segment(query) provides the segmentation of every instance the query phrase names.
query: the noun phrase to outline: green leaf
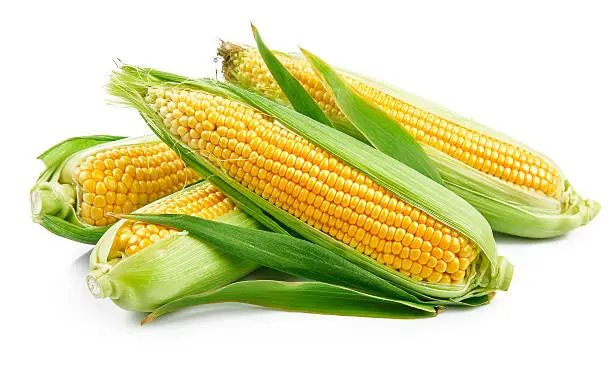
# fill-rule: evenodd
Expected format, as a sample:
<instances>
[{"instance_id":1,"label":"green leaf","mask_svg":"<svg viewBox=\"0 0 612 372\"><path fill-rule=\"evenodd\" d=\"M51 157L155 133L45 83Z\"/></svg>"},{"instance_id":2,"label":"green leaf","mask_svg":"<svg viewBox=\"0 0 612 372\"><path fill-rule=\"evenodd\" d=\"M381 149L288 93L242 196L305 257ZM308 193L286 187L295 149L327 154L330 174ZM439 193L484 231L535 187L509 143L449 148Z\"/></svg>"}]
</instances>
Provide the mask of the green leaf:
<instances>
[{"instance_id":1,"label":"green leaf","mask_svg":"<svg viewBox=\"0 0 612 372\"><path fill-rule=\"evenodd\" d=\"M92 147L100 144L114 141L126 138L121 136L101 135L94 135L90 136L83 136L70 138L55 145L48 149L40 155L37 158L43 161L46 167L51 167L59 162L61 162L68 156L84 149Z\"/></svg>"},{"instance_id":2,"label":"green leaf","mask_svg":"<svg viewBox=\"0 0 612 372\"><path fill-rule=\"evenodd\" d=\"M181 230L186 231L213 246L236 256L276 270L296 276L365 291L379 295L416 302L421 302L418 298L404 291L381 278L325 248L308 241L277 233L243 228L204 219L192 216L163 214L159 215L137 214L131 214L125 217L146 222L168 226ZM431 305L418 305L431 310Z\"/></svg>"},{"instance_id":3,"label":"green leaf","mask_svg":"<svg viewBox=\"0 0 612 372\"><path fill-rule=\"evenodd\" d=\"M329 120L316 102L300 83L282 64L265 44L255 26L251 25L254 37L259 51L270 72L293 107L296 111L328 126L333 126Z\"/></svg>"},{"instance_id":4,"label":"green leaf","mask_svg":"<svg viewBox=\"0 0 612 372\"><path fill-rule=\"evenodd\" d=\"M327 89L333 96L338 107L348 119L366 138L375 148L409 166L424 175L439 183L444 183L435 165L417 141L396 121L383 111L367 101L363 96L353 90L332 67L316 56L303 49L302 52Z\"/></svg>"},{"instance_id":5,"label":"green leaf","mask_svg":"<svg viewBox=\"0 0 612 372\"><path fill-rule=\"evenodd\" d=\"M106 231L109 227L97 227L81 225L52 215L46 215L41 217L39 224L52 233L61 237L86 244L95 244Z\"/></svg>"},{"instance_id":6,"label":"green leaf","mask_svg":"<svg viewBox=\"0 0 612 372\"><path fill-rule=\"evenodd\" d=\"M141 324L146 324L160 316L183 308L205 304L229 302L236 302L289 311L336 315L387 318L395 318L408 319L430 317L437 315L437 309L422 309L420 305L413 304L407 301L401 301L368 294L328 283L314 282L290 282L266 280L248 280L234 283L213 291L197 295L186 296L168 303L155 310L142 320Z\"/></svg>"}]
</instances>

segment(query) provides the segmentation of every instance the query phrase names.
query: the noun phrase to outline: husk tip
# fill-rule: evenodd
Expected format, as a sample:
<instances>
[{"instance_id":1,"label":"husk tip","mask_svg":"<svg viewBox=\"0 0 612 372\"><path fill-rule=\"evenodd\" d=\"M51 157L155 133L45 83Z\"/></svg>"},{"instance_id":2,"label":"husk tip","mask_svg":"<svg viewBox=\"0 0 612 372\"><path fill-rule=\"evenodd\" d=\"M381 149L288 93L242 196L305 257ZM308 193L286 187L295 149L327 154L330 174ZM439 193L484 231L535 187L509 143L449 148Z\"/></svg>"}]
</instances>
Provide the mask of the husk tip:
<instances>
[{"instance_id":1,"label":"husk tip","mask_svg":"<svg viewBox=\"0 0 612 372\"><path fill-rule=\"evenodd\" d=\"M497 276L493 279L495 280L494 287L496 289L507 291L509 287L513 277L514 267L506 258L502 256L498 256L497 261L498 267L498 271Z\"/></svg>"},{"instance_id":2,"label":"husk tip","mask_svg":"<svg viewBox=\"0 0 612 372\"><path fill-rule=\"evenodd\" d=\"M594 219L599 213L601 209L601 204L596 201L592 199L587 199L585 202L586 207L587 205L588 211L588 215L586 223Z\"/></svg>"},{"instance_id":3,"label":"husk tip","mask_svg":"<svg viewBox=\"0 0 612 372\"><path fill-rule=\"evenodd\" d=\"M150 314L146 316L146 317L141 320L140 325L143 326L153 321L158 316L154 313L150 313Z\"/></svg>"}]
</instances>

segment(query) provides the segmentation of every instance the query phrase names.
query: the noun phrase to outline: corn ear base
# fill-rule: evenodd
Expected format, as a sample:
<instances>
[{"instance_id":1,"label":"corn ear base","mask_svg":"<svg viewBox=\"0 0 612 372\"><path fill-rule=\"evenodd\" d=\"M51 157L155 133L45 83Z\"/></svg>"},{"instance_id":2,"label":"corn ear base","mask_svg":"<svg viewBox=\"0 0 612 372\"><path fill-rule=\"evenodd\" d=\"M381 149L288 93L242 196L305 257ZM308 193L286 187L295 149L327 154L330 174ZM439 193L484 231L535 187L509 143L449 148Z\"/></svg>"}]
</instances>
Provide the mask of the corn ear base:
<instances>
[{"instance_id":1,"label":"corn ear base","mask_svg":"<svg viewBox=\"0 0 612 372\"><path fill-rule=\"evenodd\" d=\"M111 227L102 237L90 255L90 271L86 278L87 285L92 295L98 298L109 298L118 306L129 311L150 311L172 300L186 295L213 290L239 279L256 269L258 265L251 261L245 260L212 247L184 231L165 238L132 255L113 259L109 254L111 246L115 238L115 234L127 220L121 220ZM259 224L243 212L238 210L233 210L215 219L220 222L252 229L261 228ZM201 184L196 184L190 187L196 187ZM189 190L188 188L178 193Z\"/></svg>"},{"instance_id":2,"label":"corn ear base","mask_svg":"<svg viewBox=\"0 0 612 372\"><path fill-rule=\"evenodd\" d=\"M32 220L54 234L72 240L88 244L95 244L105 231L107 227L95 227L82 223L78 218L75 211L76 197L76 191L73 186L61 179L63 171L69 162L79 153L85 150L105 144L122 140L126 137L102 135L76 137L68 139L48 149L38 157L47 168L40 174L36 183L30 191Z\"/></svg>"},{"instance_id":3,"label":"corn ear base","mask_svg":"<svg viewBox=\"0 0 612 372\"><path fill-rule=\"evenodd\" d=\"M402 163L379 152L355 139L252 92L232 85L206 79L195 80L150 69L140 69L130 66L123 66L120 71L116 71L111 78L108 90L121 104L138 109L153 131L165 142L175 149L190 166L204 168L250 200L261 209L261 214L268 215L304 238L324 247L421 299L424 303L451 304L468 304L471 299L478 298L480 303L487 302L488 295L497 289L507 289L512 276L512 266L502 257L498 257L492 232L484 217L466 202L437 183L429 179ZM355 252L352 248L313 228L286 212L268 203L215 167L203 156L186 147L169 133L160 118L141 97L148 87L161 84L199 90L239 101L248 106L253 107L276 119L285 126L367 175L405 201L417 207L465 235L473 241L483 254L464 285L450 285L416 282Z\"/></svg>"}]
</instances>

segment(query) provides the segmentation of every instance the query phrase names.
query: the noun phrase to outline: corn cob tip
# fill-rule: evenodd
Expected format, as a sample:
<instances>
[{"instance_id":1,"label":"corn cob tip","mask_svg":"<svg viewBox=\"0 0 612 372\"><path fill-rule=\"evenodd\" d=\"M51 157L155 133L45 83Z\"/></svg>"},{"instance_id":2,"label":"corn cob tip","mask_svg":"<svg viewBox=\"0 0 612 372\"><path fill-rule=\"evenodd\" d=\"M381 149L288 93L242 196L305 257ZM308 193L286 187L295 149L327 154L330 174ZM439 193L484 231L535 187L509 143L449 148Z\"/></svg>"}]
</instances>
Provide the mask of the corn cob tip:
<instances>
[{"instance_id":1,"label":"corn cob tip","mask_svg":"<svg viewBox=\"0 0 612 372\"><path fill-rule=\"evenodd\" d=\"M217 51L218 57L217 61L221 61L221 67L223 76L225 80L231 80L231 76L230 76L233 58L231 58L245 49L245 48L239 45L229 42L220 39Z\"/></svg>"},{"instance_id":2,"label":"corn cob tip","mask_svg":"<svg viewBox=\"0 0 612 372\"><path fill-rule=\"evenodd\" d=\"M36 185L30 194L32 219L38 223L45 215L51 215L61 217L66 217L74 206L76 202L76 194L74 189L68 185L51 182L43 182Z\"/></svg>"}]
</instances>

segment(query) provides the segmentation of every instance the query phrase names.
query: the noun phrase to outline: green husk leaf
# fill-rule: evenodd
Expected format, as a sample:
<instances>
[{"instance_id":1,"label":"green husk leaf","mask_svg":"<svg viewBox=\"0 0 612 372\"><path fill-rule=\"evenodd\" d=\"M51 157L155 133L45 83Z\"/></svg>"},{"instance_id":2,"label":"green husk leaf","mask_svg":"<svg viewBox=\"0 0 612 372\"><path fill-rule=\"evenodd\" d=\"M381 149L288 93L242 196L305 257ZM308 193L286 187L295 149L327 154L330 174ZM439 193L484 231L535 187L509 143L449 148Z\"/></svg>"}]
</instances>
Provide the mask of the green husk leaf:
<instances>
[{"instance_id":1,"label":"green husk leaf","mask_svg":"<svg viewBox=\"0 0 612 372\"><path fill-rule=\"evenodd\" d=\"M498 257L490 228L482 216L470 205L442 186L402 163L348 136L285 107L239 87L207 79L193 80L150 69L141 69L125 65L121 70L114 73L108 89L124 105L138 109L149 125L160 138L176 150L188 162L193 161L221 179L253 202L265 213L308 240L329 250L428 303L442 304L471 305L467 298L482 297L496 289L507 289L512 274L511 265L502 257ZM361 254L356 253L354 249L305 223L256 195L216 167L204 156L188 148L169 133L160 117L143 99L147 87L161 85L201 90L236 100L260 110L278 121L291 130L304 137L368 176L406 202L417 207L470 238L482 253L463 285L446 285L415 281Z\"/></svg>"},{"instance_id":2,"label":"green husk leaf","mask_svg":"<svg viewBox=\"0 0 612 372\"><path fill-rule=\"evenodd\" d=\"M53 146L37 157L42 160L46 168L39 176L37 182L30 191L31 199L32 217L35 222L54 234L68 239L87 244L95 244L108 227L96 227L87 225L80 222L75 213L76 193L72 185L63 184L60 179L63 168L71 158L81 152L96 146L124 139L126 137L105 135L95 135L70 138Z\"/></svg>"},{"instance_id":3,"label":"green husk leaf","mask_svg":"<svg viewBox=\"0 0 612 372\"><path fill-rule=\"evenodd\" d=\"M421 302L418 298L392 285L388 282L325 248L304 240L281 234L266 231L247 229L207 220L194 216L160 214L162 215L130 214L128 218L172 227L186 231L214 247L232 254L236 256L276 270L296 276L327 283L334 284L388 297L401 299L413 302ZM428 305L421 305L428 309L432 307Z\"/></svg>"},{"instance_id":4,"label":"green husk leaf","mask_svg":"<svg viewBox=\"0 0 612 372\"><path fill-rule=\"evenodd\" d=\"M47 167L51 167L57 163L62 161L71 154L100 144L119 140L127 138L123 136L101 135L93 135L91 136L84 136L74 137L63 141L51 147L36 158L40 159Z\"/></svg>"},{"instance_id":5,"label":"green husk leaf","mask_svg":"<svg viewBox=\"0 0 612 372\"><path fill-rule=\"evenodd\" d=\"M188 307L206 304L230 302L235 302L288 311L347 316L408 319L432 317L438 313L436 309L429 311L406 301L401 301L368 294L351 289L327 283L315 282L290 282L266 280L252 280L233 283L214 291L197 295L187 296L168 303L156 309L141 321L142 326L163 315Z\"/></svg>"},{"instance_id":6,"label":"green husk leaf","mask_svg":"<svg viewBox=\"0 0 612 372\"><path fill-rule=\"evenodd\" d=\"M327 89L333 96L338 107L348 119L365 137L373 146L382 152L398 160L426 176L439 183L443 183L441 176L434 164L417 141L396 121L356 92L336 73L332 67L316 56L302 48L302 52Z\"/></svg>"},{"instance_id":7,"label":"green husk leaf","mask_svg":"<svg viewBox=\"0 0 612 372\"><path fill-rule=\"evenodd\" d=\"M325 125L332 126L332 124L315 101L305 89L282 64L265 44L255 26L251 25L254 38L260 53L269 70L281 89L285 94L294 109L299 112Z\"/></svg>"},{"instance_id":8,"label":"green husk leaf","mask_svg":"<svg viewBox=\"0 0 612 372\"><path fill-rule=\"evenodd\" d=\"M108 229L108 227L97 227L89 226L73 222L51 215L45 215L37 222L50 232L58 236L81 243L93 245L99 240Z\"/></svg>"}]
</instances>

